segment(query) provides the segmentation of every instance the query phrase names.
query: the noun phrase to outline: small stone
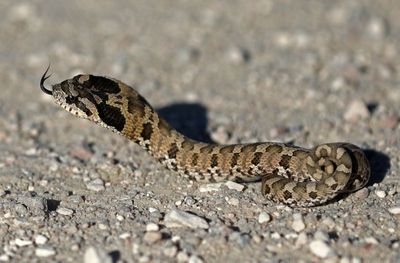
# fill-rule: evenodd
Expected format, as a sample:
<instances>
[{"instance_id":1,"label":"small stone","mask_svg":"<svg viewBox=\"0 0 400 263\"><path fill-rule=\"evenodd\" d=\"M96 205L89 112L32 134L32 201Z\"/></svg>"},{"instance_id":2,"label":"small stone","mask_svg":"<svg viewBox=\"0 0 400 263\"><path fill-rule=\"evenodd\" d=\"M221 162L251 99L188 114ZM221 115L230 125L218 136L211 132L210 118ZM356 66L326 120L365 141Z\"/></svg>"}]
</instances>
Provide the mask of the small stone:
<instances>
[{"instance_id":1,"label":"small stone","mask_svg":"<svg viewBox=\"0 0 400 263\"><path fill-rule=\"evenodd\" d=\"M261 212L258 217L258 221L260 224L267 223L271 221L271 217L268 213L264 212Z\"/></svg>"},{"instance_id":2,"label":"small stone","mask_svg":"<svg viewBox=\"0 0 400 263\"><path fill-rule=\"evenodd\" d=\"M2 189L0 189L0 197L4 197L6 194L6 192Z\"/></svg>"},{"instance_id":3,"label":"small stone","mask_svg":"<svg viewBox=\"0 0 400 263\"><path fill-rule=\"evenodd\" d=\"M71 209L62 207L58 207L60 208L57 208L56 212L61 215L70 216L75 212Z\"/></svg>"},{"instance_id":4,"label":"small stone","mask_svg":"<svg viewBox=\"0 0 400 263\"><path fill-rule=\"evenodd\" d=\"M223 183L212 183L210 184L205 184L200 186L199 189L200 192L204 192L219 191L222 184Z\"/></svg>"},{"instance_id":5,"label":"small stone","mask_svg":"<svg viewBox=\"0 0 400 263\"><path fill-rule=\"evenodd\" d=\"M170 246L172 247L167 247L163 249L163 253L165 256L173 258L171 257L173 257L177 254L178 250L176 246Z\"/></svg>"},{"instance_id":6,"label":"small stone","mask_svg":"<svg viewBox=\"0 0 400 263\"><path fill-rule=\"evenodd\" d=\"M376 190L375 193L379 198L385 198L386 196L386 192L382 190Z\"/></svg>"},{"instance_id":7,"label":"small stone","mask_svg":"<svg viewBox=\"0 0 400 263\"><path fill-rule=\"evenodd\" d=\"M370 115L370 113L367 106L363 101L357 100L353 100L347 108L346 112L344 114L344 119L347 121L352 122L356 122L361 119L365 119L369 117Z\"/></svg>"},{"instance_id":8,"label":"small stone","mask_svg":"<svg viewBox=\"0 0 400 263\"><path fill-rule=\"evenodd\" d=\"M367 26L367 30L370 35L375 38L380 39L385 36L388 32L388 24L385 20L378 17L373 17L369 22Z\"/></svg>"},{"instance_id":9,"label":"small stone","mask_svg":"<svg viewBox=\"0 0 400 263\"><path fill-rule=\"evenodd\" d=\"M178 210L173 210L171 211L165 215L164 222L166 226L166 227L170 228L179 227L200 228L206 229L210 228L206 220L198 216L184 211Z\"/></svg>"},{"instance_id":10,"label":"small stone","mask_svg":"<svg viewBox=\"0 0 400 263\"><path fill-rule=\"evenodd\" d=\"M41 257L48 257L52 256L56 254L56 252L53 248L49 247L39 247L41 248L36 248L35 253L36 256Z\"/></svg>"},{"instance_id":11,"label":"small stone","mask_svg":"<svg viewBox=\"0 0 400 263\"><path fill-rule=\"evenodd\" d=\"M228 181L224 184L230 189L235 190L241 192L243 191L244 187L244 185L231 181Z\"/></svg>"},{"instance_id":12,"label":"small stone","mask_svg":"<svg viewBox=\"0 0 400 263\"><path fill-rule=\"evenodd\" d=\"M153 232L146 232L143 238L144 241L150 244L152 244L162 239L162 234L159 232L155 232L151 231Z\"/></svg>"},{"instance_id":13,"label":"small stone","mask_svg":"<svg viewBox=\"0 0 400 263\"><path fill-rule=\"evenodd\" d=\"M220 144L227 144L231 136L227 130L226 130L224 126L218 126L216 129L211 132L210 136L213 141Z\"/></svg>"},{"instance_id":14,"label":"small stone","mask_svg":"<svg viewBox=\"0 0 400 263\"><path fill-rule=\"evenodd\" d=\"M241 48L237 47L233 47L228 50L228 58L232 63L236 64L240 64L245 63L249 61L251 57L250 52L246 49Z\"/></svg>"},{"instance_id":15,"label":"small stone","mask_svg":"<svg viewBox=\"0 0 400 263\"><path fill-rule=\"evenodd\" d=\"M313 240L309 245L310 251L315 255L320 258L326 258L330 256L334 256L335 254L331 247L326 243L324 241L318 240Z\"/></svg>"},{"instance_id":16,"label":"small stone","mask_svg":"<svg viewBox=\"0 0 400 263\"><path fill-rule=\"evenodd\" d=\"M299 234L295 243L295 246L298 247L302 246L306 244L308 239L307 236L308 235L304 232L303 232L299 233Z\"/></svg>"},{"instance_id":17,"label":"small stone","mask_svg":"<svg viewBox=\"0 0 400 263\"><path fill-rule=\"evenodd\" d=\"M30 240L25 240L17 238L16 240L15 238L15 243L18 247L22 247L31 245L33 242Z\"/></svg>"},{"instance_id":18,"label":"small stone","mask_svg":"<svg viewBox=\"0 0 400 263\"><path fill-rule=\"evenodd\" d=\"M116 218L118 221L123 221L125 219L124 216L120 215L119 216L117 213Z\"/></svg>"},{"instance_id":19,"label":"small stone","mask_svg":"<svg viewBox=\"0 0 400 263\"><path fill-rule=\"evenodd\" d=\"M177 254L176 260L177 258L177 262L187 262L189 259L189 257L185 252L181 251Z\"/></svg>"},{"instance_id":20,"label":"small stone","mask_svg":"<svg viewBox=\"0 0 400 263\"><path fill-rule=\"evenodd\" d=\"M158 210L156 208L150 207L148 209L150 213L158 212Z\"/></svg>"},{"instance_id":21,"label":"small stone","mask_svg":"<svg viewBox=\"0 0 400 263\"><path fill-rule=\"evenodd\" d=\"M105 190L104 183L104 181L99 178L96 179L92 181L91 181L86 185L89 190L96 191L96 192Z\"/></svg>"},{"instance_id":22,"label":"small stone","mask_svg":"<svg viewBox=\"0 0 400 263\"><path fill-rule=\"evenodd\" d=\"M226 198L226 200L229 205L238 206L239 204L239 200L236 198Z\"/></svg>"},{"instance_id":23,"label":"small stone","mask_svg":"<svg viewBox=\"0 0 400 263\"><path fill-rule=\"evenodd\" d=\"M107 252L100 248L90 247L89 247L85 250L84 257L84 263L112 263L113 261L111 257L111 256L108 255Z\"/></svg>"},{"instance_id":24,"label":"small stone","mask_svg":"<svg viewBox=\"0 0 400 263\"><path fill-rule=\"evenodd\" d=\"M120 234L119 237L121 239L126 239L130 237L131 237L131 233L127 232Z\"/></svg>"},{"instance_id":25,"label":"small stone","mask_svg":"<svg viewBox=\"0 0 400 263\"><path fill-rule=\"evenodd\" d=\"M367 237L366 239L365 237L365 242L371 244L379 244L379 242L373 237Z\"/></svg>"},{"instance_id":26,"label":"small stone","mask_svg":"<svg viewBox=\"0 0 400 263\"><path fill-rule=\"evenodd\" d=\"M191 256L190 257L188 263L203 263L203 260L197 256L193 255Z\"/></svg>"},{"instance_id":27,"label":"small stone","mask_svg":"<svg viewBox=\"0 0 400 263\"><path fill-rule=\"evenodd\" d=\"M0 255L0 261L2 262L6 262L10 260L10 258L7 254L4 254Z\"/></svg>"},{"instance_id":28,"label":"small stone","mask_svg":"<svg viewBox=\"0 0 400 263\"><path fill-rule=\"evenodd\" d=\"M297 232L300 232L305 229L305 225L303 221L302 215L299 213L294 213L293 216L292 229Z\"/></svg>"},{"instance_id":29,"label":"small stone","mask_svg":"<svg viewBox=\"0 0 400 263\"><path fill-rule=\"evenodd\" d=\"M46 236L39 234L35 236L35 243L38 245L44 245L48 240L48 238Z\"/></svg>"},{"instance_id":30,"label":"small stone","mask_svg":"<svg viewBox=\"0 0 400 263\"><path fill-rule=\"evenodd\" d=\"M153 223L150 223L146 225L146 231L148 232L153 231L157 231L159 230L159 226L157 224Z\"/></svg>"},{"instance_id":31,"label":"small stone","mask_svg":"<svg viewBox=\"0 0 400 263\"><path fill-rule=\"evenodd\" d=\"M354 196L359 199L366 199L368 197L369 193L369 192L368 188L365 187L361 189L354 193Z\"/></svg>"},{"instance_id":32,"label":"small stone","mask_svg":"<svg viewBox=\"0 0 400 263\"><path fill-rule=\"evenodd\" d=\"M326 217L322 219L321 222L321 223L325 225L331 229L333 229L336 225L335 221L330 217Z\"/></svg>"},{"instance_id":33,"label":"small stone","mask_svg":"<svg viewBox=\"0 0 400 263\"><path fill-rule=\"evenodd\" d=\"M388 210L391 214L398 215L400 214L400 206L398 207L393 207L388 209Z\"/></svg>"}]
</instances>

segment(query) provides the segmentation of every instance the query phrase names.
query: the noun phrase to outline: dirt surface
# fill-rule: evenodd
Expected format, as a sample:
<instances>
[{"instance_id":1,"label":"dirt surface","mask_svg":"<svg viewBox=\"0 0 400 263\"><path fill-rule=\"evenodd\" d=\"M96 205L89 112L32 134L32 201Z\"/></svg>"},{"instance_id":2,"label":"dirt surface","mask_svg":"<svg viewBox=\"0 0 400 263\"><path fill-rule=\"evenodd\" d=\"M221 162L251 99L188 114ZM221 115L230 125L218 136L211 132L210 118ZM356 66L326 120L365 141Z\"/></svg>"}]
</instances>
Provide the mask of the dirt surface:
<instances>
[{"instance_id":1,"label":"dirt surface","mask_svg":"<svg viewBox=\"0 0 400 263\"><path fill-rule=\"evenodd\" d=\"M0 8L0 262L307 262L400 262L400 134L400 74L400 1L285 1L187 1L181 0L145 1L21 1L1 0ZM232 143L263 141L283 141L306 147L325 142L349 141L365 149L372 166L372 179L366 188L330 204L313 208L289 208L264 199L259 192L260 184L202 184L180 177L162 167L134 143L89 122L75 118L54 104L39 88L39 79L50 61L52 76L47 83L57 83L81 72L112 76L136 87L169 122L184 134L199 140Z\"/></svg>"}]
</instances>

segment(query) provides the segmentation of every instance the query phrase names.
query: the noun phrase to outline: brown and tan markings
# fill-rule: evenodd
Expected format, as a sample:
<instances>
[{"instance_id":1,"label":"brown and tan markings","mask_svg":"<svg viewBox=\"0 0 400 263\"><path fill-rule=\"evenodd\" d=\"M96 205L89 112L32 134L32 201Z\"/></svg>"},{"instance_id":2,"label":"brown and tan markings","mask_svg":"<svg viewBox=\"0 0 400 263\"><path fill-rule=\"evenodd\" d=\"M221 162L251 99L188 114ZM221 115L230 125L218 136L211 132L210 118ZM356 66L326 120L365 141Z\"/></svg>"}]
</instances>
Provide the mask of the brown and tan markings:
<instances>
[{"instance_id":1,"label":"brown and tan markings","mask_svg":"<svg viewBox=\"0 0 400 263\"><path fill-rule=\"evenodd\" d=\"M53 96L57 104L78 117L87 119L110 129L136 142L168 168L198 181L213 182L228 180L237 180L247 182L262 180L262 192L267 198L293 206L313 206L322 204L337 197L340 193L355 191L365 186L369 179L370 173L370 166L362 150L356 146L348 143L330 143L319 145L311 149L306 149L284 144L267 142L263 143L228 145L207 144L189 139L174 129L154 111L150 104L134 89L115 79L90 75L79 75L52 86L51 90L44 87L44 82L47 78L46 71L41 80L41 89L46 93Z\"/></svg>"}]
</instances>

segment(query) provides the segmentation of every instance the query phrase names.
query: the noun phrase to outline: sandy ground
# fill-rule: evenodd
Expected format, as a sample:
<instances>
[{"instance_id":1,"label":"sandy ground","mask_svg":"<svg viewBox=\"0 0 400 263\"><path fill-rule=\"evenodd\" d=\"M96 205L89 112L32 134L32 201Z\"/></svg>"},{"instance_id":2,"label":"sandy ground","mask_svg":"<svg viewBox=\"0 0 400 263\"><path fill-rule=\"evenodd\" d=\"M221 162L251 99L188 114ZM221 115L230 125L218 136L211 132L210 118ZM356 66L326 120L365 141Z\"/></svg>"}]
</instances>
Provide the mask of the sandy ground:
<instances>
[{"instance_id":1,"label":"sandy ground","mask_svg":"<svg viewBox=\"0 0 400 263\"><path fill-rule=\"evenodd\" d=\"M0 9L0 262L321 262L400 262L400 149L400 74L400 1L312 1L308 0L284 1L189 1L181 0L145 1L23 1L1 0ZM264 199L260 194L260 184L202 184L190 181L164 169L136 145L113 133L86 121L74 118L57 106L39 90L39 79L50 61L52 76L47 83L57 83L80 72L112 76L134 86L178 129L192 138L223 143L266 141L283 141L306 147L325 142L349 141L365 149L372 166L372 179L366 188L328 205L306 209L286 207Z\"/></svg>"}]
</instances>

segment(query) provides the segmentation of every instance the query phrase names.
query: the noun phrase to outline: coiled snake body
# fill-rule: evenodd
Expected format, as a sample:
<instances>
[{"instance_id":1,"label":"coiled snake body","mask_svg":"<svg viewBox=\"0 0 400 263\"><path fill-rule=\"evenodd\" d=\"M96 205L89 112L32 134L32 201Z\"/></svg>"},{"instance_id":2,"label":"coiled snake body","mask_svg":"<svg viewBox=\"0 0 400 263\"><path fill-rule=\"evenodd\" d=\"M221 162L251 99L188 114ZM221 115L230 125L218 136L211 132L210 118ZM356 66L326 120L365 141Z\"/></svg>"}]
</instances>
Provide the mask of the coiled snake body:
<instances>
[{"instance_id":1,"label":"coiled snake body","mask_svg":"<svg viewBox=\"0 0 400 263\"><path fill-rule=\"evenodd\" d=\"M150 105L137 91L118 80L110 78L90 75L79 75L52 86L51 91L43 86L44 82L47 78L47 69L41 80L41 89L46 93L52 95L56 103L71 113L99 124L138 143L153 156L168 168L198 181L209 182L216 182L226 180L232 180L248 182L262 179L262 192L267 198L293 206L313 206L322 204L337 197L340 193L355 191L363 187L368 181L370 174L370 166L362 150L356 146L348 143L330 143L319 145L311 149L306 149L285 144L268 142L260 143L228 145L208 144L192 140L179 133L157 114Z\"/></svg>"}]
</instances>

